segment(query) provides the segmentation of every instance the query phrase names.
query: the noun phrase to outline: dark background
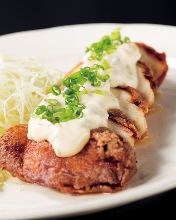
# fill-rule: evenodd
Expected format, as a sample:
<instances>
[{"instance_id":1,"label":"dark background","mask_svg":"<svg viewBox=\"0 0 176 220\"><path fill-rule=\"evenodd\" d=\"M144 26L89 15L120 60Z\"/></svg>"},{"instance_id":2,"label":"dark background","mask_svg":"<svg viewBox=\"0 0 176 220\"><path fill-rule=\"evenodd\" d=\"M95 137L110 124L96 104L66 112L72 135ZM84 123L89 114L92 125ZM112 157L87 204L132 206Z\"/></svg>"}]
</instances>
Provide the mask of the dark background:
<instances>
[{"instance_id":1,"label":"dark background","mask_svg":"<svg viewBox=\"0 0 176 220\"><path fill-rule=\"evenodd\" d=\"M0 0L0 34L4 34L17 31L33 29L72 24L85 23L111 22L120 23L154 23L176 25L176 8L173 1L167 0L168 1L159 0L142 0L138 1L134 0L34 0Z\"/></svg>"},{"instance_id":2,"label":"dark background","mask_svg":"<svg viewBox=\"0 0 176 220\"><path fill-rule=\"evenodd\" d=\"M138 1L130 0L132 1L122 0L79 0L34 0L36 1L28 0L0 0L0 35L20 31L27 30L72 24L87 23L112 22L119 23L154 23L161 24L176 25L176 9L174 1L169 1L144 0ZM158 218L161 216L167 219L175 216L176 202L174 201L176 197L176 190L173 190L166 193L134 203L129 205L95 214L76 218L73 219L89 219L93 218L110 219L130 219L140 219L147 218L145 219Z\"/></svg>"}]
</instances>

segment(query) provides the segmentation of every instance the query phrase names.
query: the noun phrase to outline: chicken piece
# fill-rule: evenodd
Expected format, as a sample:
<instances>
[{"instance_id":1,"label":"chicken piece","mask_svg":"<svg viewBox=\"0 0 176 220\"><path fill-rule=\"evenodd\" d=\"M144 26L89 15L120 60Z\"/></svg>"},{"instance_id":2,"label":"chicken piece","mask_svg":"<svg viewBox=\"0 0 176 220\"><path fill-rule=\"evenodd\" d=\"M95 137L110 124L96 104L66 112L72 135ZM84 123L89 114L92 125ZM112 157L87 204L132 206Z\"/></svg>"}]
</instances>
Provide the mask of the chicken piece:
<instances>
[{"instance_id":1,"label":"chicken piece","mask_svg":"<svg viewBox=\"0 0 176 220\"><path fill-rule=\"evenodd\" d=\"M167 62L166 61L166 57L165 53L159 53L151 47L143 43L141 43L137 42L136 44L140 50L141 56L140 62L141 61L147 65L151 70L153 73L153 80L155 83L155 87L157 88L160 86L164 79L166 75L168 68Z\"/></svg>"},{"instance_id":2,"label":"chicken piece","mask_svg":"<svg viewBox=\"0 0 176 220\"><path fill-rule=\"evenodd\" d=\"M137 90L129 86L120 86L115 89L120 89L122 91L126 91L130 96L130 103L131 103L139 107L139 109L141 109L144 114L147 114L148 112L148 102L139 94Z\"/></svg>"},{"instance_id":3,"label":"chicken piece","mask_svg":"<svg viewBox=\"0 0 176 220\"><path fill-rule=\"evenodd\" d=\"M142 61L138 61L136 65L137 65L138 77L138 81L139 81L138 85L137 90L143 98L147 101L148 105L148 107L151 107L154 103L155 97L154 95L155 83L153 79L153 73L151 69L144 63Z\"/></svg>"},{"instance_id":4,"label":"chicken piece","mask_svg":"<svg viewBox=\"0 0 176 220\"><path fill-rule=\"evenodd\" d=\"M136 127L137 133L136 133L133 128L134 137L137 139L140 139L146 134L147 130L147 125L145 115L146 112L148 112L148 106L147 102L143 99L142 98L136 90L130 87L115 87L117 88L112 88L111 90L119 102L119 108L123 115L125 115L126 121L128 120L132 125ZM112 117L111 120L112 122Z\"/></svg>"},{"instance_id":5,"label":"chicken piece","mask_svg":"<svg viewBox=\"0 0 176 220\"><path fill-rule=\"evenodd\" d=\"M135 135L134 137L134 132L130 129L128 128L130 127L125 127L125 126L117 122L115 118L114 120L108 120L108 128L113 131L125 140L129 145L133 147L135 143L136 139Z\"/></svg>"},{"instance_id":6,"label":"chicken piece","mask_svg":"<svg viewBox=\"0 0 176 220\"><path fill-rule=\"evenodd\" d=\"M166 61L166 57L165 53L159 53L153 48L145 44L140 42L136 42L135 44L137 45L139 49L141 54L141 58L137 63L138 74L138 78L140 82L138 87L137 89L142 96L148 101L149 107L153 106L154 100L154 95L153 91L154 91L160 86L164 79L166 75L168 68L167 62ZM73 72L78 71L83 65L83 61L81 61L66 74L65 77L66 77L70 76Z\"/></svg>"},{"instance_id":7,"label":"chicken piece","mask_svg":"<svg viewBox=\"0 0 176 220\"><path fill-rule=\"evenodd\" d=\"M111 114L110 118L109 127L123 137L129 144L134 145L135 139L141 139L147 132L147 125L145 115L148 111L148 108L152 107L154 103L155 97L154 93L161 83L165 77L168 68L166 60L166 57L164 53L159 53L152 48L148 46L143 43L135 43L138 47L140 51L141 55L141 59L136 63L137 68L138 80L138 87L135 89L128 86L124 87L124 86L113 88L111 90L114 94L120 101L120 109L117 110L115 116ZM80 62L79 64L75 66L72 70L70 70L66 77L70 75L75 71L78 71L82 66L84 62ZM123 118L123 125L121 114L126 115ZM132 127L134 128L135 125L135 130L137 130L137 135ZM111 120L113 116L116 120ZM124 125L128 123L128 127Z\"/></svg>"},{"instance_id":8,"label":"chicken piece","mask_svg":"<svg viewBox=\"0 0 176 220\"><path fill-rule=\"evenodd\" d=\"M8 170L13 175L27 182L34 183L56 189L62 192L85 194L83 193L114 192L121 190L136 172L136 161L134 149L133 147L136 139L142 138L147 131L147 127L145 115L148 111L148 106L150 107L154 101L154 92L160 85L165 77L168 68L164 52L160 54L150 47L142 43L136 43L141 51L142 58L137 64L139 79L139 86L136 90L130 87L118 87L112 89L119 99L120 105L120 109L109 109L109 126L112 130L105 128L99 128L91 131L91 136L89 141L81 152L74 156L66 158L61 158L56 155L51 145L46 141L38 142L32 141L27 139L27 125L18 125L8 130L0 139L0 167ZM82 64L79 64L74 70L79 69ZM73 73L70 70L69 74Z\"/></svg>"},{"instance_id":9,"label":"chicken piece","mask_svg":"<svg viewBox=\"0 0 176 220\"><path fill-rule=\"evenodd\" d=\"M19 125L9 129L0 139L0 168L3 168L9 171L12 175L30 183L34 183L56 189L62 192L83 194L87 193L110 192L115 192L121 190L135 173L136 171L136 161L134 149L125 142L118 135L106 128L99 128L91 131L91 136L89 141L82 151L76 155L68 158L63 158L56 156L52 147L47 141L38 142L32 141L27 139L27 125Z\"/></svg>"}]
</instances>

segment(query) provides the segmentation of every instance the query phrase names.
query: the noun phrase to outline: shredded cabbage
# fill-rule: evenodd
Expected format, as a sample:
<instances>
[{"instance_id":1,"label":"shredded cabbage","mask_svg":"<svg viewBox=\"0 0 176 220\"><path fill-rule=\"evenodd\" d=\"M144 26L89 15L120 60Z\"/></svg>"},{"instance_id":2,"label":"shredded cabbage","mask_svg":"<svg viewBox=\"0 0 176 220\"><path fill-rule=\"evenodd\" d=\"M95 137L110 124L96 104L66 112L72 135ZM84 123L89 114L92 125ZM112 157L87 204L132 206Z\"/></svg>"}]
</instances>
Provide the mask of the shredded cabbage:
<instances>
[{"instance_id":1,"label":"shredded cabbage","mask_svg":"<svg viewBox=\"0 0 176 220\"><path fill-rule=\"evenodd\" d=\"M0 189L1 189L5 181L9 179L11 176L9 172L5 170L0 170Z\"/></svg>"},{"instance_id":2,"label":"shredded cabbage","mask_svg":"<svg viewBox=\"0 0 176 220\"><path fill-rule=\"evenodd\" d=\"M27 123L31 115L40 102L45 96L54 82L55 84L63 75L60 71L56 70L50 69L39 64L35 60L26 58L14 57L0 56L0 135L2 135L5 130L12 126L16 124L23 123ZM4 183L10 176L8 172L4 170L0 170L0 187L2 187Z\"/></svg>"},{"instance_id":3,"label":"shredded cabbage","mask_svg":"<svg viewBox=\"0 0 176 220\"><path fill-rule=\"evenodd\" d=\"M0 135L8 128L16 124L23 123L27 123L31 114L48 91L52 84L58 81L62 76L61 71L49 69L37 63L35 60L31 59L16 57L15 59L14 57L0 56Z\"/></svg>"}]
</instances>

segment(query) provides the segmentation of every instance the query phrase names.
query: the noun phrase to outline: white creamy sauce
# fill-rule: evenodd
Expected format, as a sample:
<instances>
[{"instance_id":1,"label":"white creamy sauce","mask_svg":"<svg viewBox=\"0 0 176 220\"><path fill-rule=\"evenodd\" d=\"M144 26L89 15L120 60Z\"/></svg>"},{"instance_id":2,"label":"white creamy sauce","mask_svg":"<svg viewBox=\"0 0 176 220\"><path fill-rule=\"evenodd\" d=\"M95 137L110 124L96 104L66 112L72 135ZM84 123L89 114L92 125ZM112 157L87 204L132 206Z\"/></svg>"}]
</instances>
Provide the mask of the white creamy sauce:
<instances>
[{"instance_id":1,"label":"white creamy sauce","mask_svg":"<svg viewBox=\"0 0 176 220\"><path fill-rule=\"evenodd\" d=\"M34 114L30 119L28 127L28 138L36 141L40 141L47 140L52 146L56 154L61 157L67 157L72 156L80 152L88 141L90 137L90 130L101 127L108 127L108 109L113 108L118 108L119 104L117 99L111 94L110 89L110 83L106 82L102 87L98 88L106 92L106 95L99 95L94 93L83 95L80 98L82 103L86 105L86 107L83 111L83 117L79 119L74 119L67 122L63 122L55 124L55 125L48 121L44 119L37 118ZM93 87L86 83L86 89L93 90L98 89L95 87ZM47 98L56 98L56 96L49 94ZM63 104L63 100L57 97L58 101ZM46 104L43 100L40 105Z\"/></svg>"},{"instance_id":2,"label":"white creamy sauce","mask_svg":"<svg viewBox=\"0 0 176 220\"><path fill-rule=\"evenodd\" d=\"M28 127L28 138L36 141L40 141L47 140L52 146L56 154L61 157L67 157L75 155L83 149L85 145L88 141L90 137L90 130L93 129L105 126L108 127L108 109L113 108L121 108L119 104L118 98L111 92L110 87L114 87L126 85L136 88L138 87L138 75L136 66L136 62L140 59L140 53L137 46L132 43L123 44L117 48L117 51L111 54L104 57L109 63L111 67L110 79L99 88L90 86L89 84L86 84L86 88L90 91L98 89L106 92L106 95L100 95L93 93L80 96L81 101L86 107L83 111L83 118L71 120L67 122L62 122L57 124L53 124L45 119L41 119L33 115L30 119ZM96 62L88 60L89 54L86 54L83 61L84 62L83 66L93 66ZM63 105L63 100L57 100L60 101ZM51 98L51 93L48 98Z\"/></svg>"},{"instance_id":3,"label":"white creamy sauce","mask_svg":"<svg viewBox=\"0 0 176 220\"><path fill-rule=\"evenodd\" d=\"M120 45L114 53L110 54L104 56L104 59L108 61L111 67L111 72L110 79L111 87L124 86L130 86L134 88L138 88L138 73L136 65L137 61L140 59L141 55L139 50L137 46L133 43L127 43L129 44L124 44ZM84 58L83 60L84 64L83 66L92 66L96 63L100 63L101 62L94 61L90 61L89 58L90 53L87 53Z\"/></svg>"},{"instance_id":4,"label":"white creamy sauce","mask_svg":"<svg viewBox=\"0 0 176 220\"><path fill-rule=\"evenodd\" d=\"M143 70L140 66L136 68L138 68L138 82L139 80L138 86L137 88L141 95L147 100L149 107L151 107L154 103L154 93L151 87L150 82L149 80L145 78L143 71Z\"/></svg>"}]
</instances>

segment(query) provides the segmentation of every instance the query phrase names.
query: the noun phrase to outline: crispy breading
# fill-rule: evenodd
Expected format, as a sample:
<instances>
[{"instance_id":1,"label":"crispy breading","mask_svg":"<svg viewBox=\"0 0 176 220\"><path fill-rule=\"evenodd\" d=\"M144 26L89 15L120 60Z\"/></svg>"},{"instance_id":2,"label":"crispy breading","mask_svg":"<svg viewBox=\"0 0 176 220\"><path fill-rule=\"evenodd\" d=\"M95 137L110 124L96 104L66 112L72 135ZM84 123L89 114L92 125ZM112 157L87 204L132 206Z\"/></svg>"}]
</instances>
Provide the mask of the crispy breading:
<instances>
[{"instance_id":1,"label":"crispy breading","mask_svg":"<svg viewBox=\"0 0 176 220\"><path fill-rule=\"evenodd\" d=\"M129 94L130 92L131 98L131 103L132 103L139 107L145 114L148 113L148 104L146 100L141 96L137 90L129 86L120 86L117 88L127 91Z\"/></svg>"},{"instance_id":2,"label":"crispy breading","mask_svg":"<svg viewBox=\"0 0 176 220\"><path fill-rule=\"evenodd\" d=\"M120 190L125 186L128 181L136 172L136 161L134 149L122 140L118 135L106 128L100 128L91 131L91 136L89 141L82 151L76 155L71 157L65 158L57 157L51 145L46 141L38 142L32 141L27 139L27 125L18 125L8 130L0 139L0 167L8 170L12 175L30 183L34 183L56 189L62 192L75 193L81 193L115 192Z\"/></svg>"},{"instance_id":3,"label":"crispy breading","mask_svg":"<svg viewBox=\"0 0 176 220\"><path fill-rule=\"evenodd\" d=\"M116 133L106 128L99 128L91 131L91 136L89 141L81 152L71 157L65 158L57 157L51 145L46 141L38 142L32 141L27 139L27 125L19 125L9 129L0 139L0 167L8 170L13 175L27 182L34 183L56 189L62 192L85 194L83 193L114 192L121 190L136 172L136 158L133 146L136 139L141 139L147 130L147 128L144 115L148 112L148 101L152 106L154 99L154 94L153 99L149 99L144 90L139 91L129 87L118 87L117 92L125 94L126 100L121 100L123 106L123 110L128 113L128 117L121 109L113 109L109 110L109 120L113 129ZM142 55L141 59L137 64L144 79L143 82L147 84L151 92L159 87L166 75L168 67L166 61L165 53L158 53L152 48L142 43L137 43ZM137 122L133 120L136 113L141 117ZM125 111L126 104L134 112ZM80 68L82 64L78 64L74 70ZM70 70L69 74L73 73Z\"/></svg>"},{"instance_id":4,"label":"crispy breading","mask_svg":"<svg viewBox=\"0 0 176 220\"><path fill-rule=\"evenodd\" d=\"M166 57L165 53L158 53L156 50L149 46L143 43L139 42L136 43L136 44L140 50L140 52L142 56L140 60L148 66L153 72L153 79L155 83L156 86L159 87L163 81L166 75L168 68L167 62L166 61Z\"/></svg>"}]
</instances>

